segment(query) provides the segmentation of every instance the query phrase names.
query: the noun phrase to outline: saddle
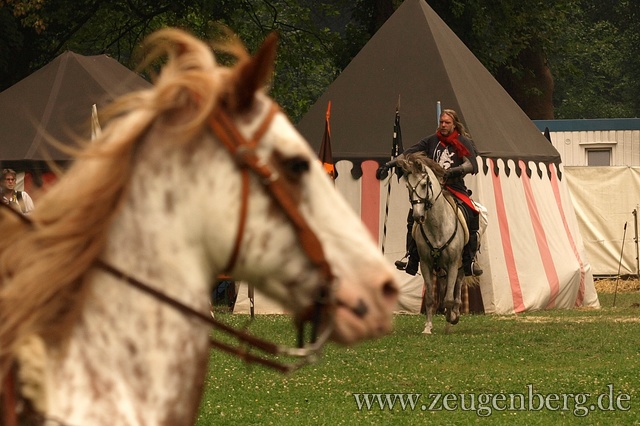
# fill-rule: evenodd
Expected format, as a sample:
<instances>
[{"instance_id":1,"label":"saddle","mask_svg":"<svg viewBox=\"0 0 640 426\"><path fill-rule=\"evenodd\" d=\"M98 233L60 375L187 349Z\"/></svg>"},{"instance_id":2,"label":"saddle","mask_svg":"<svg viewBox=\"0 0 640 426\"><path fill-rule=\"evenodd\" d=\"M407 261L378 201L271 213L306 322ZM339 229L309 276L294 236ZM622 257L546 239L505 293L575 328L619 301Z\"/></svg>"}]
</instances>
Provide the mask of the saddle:
<instances>
[{"instance_id":1,"label":"saddle","mask_svg":"<svg viewBox=\"0 0 640 426\"><path fill-rule=\"evenodd\" d=\"M443 191L443 194L448 203L450 204L456 213L459 221L461 225L464 232L464 240L465 246L469 241L469 230L467 224L467 219L464 212L464 209L459 208L457 199L448 191Z\"/></svg>"}]
</instances>

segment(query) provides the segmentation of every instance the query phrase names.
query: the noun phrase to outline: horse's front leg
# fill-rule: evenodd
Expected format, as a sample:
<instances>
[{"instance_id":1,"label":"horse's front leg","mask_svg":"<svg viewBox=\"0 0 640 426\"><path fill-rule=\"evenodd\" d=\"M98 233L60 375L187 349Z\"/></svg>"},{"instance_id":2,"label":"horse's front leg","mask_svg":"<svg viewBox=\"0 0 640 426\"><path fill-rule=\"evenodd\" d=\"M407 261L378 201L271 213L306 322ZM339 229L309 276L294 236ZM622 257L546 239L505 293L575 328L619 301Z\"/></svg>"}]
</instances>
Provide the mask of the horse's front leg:
<instances>
[{"instance_id":1,"label":"horse's front leg","mask_svg":"<svg viewBox=\"0 0 640 426\"><path fill-rule=\"evenodd\" d=\"M426 320L423 332L423 334L432 334L432 326L433 328L432 320L435 309L435 302L433 292L434 285L433 278L430 266L428 266L426 262L420 262L421 273L423 277L424 285L424 301L426 313Z\"/></svg>"},{"instance_id":2,"label":"horse's front leg","mask_svg":"<svg viewBox=\"0 0 640 426\"><path fill-rule=\"evenodd\" d=\"M454 303L452 311L452 319L451 324L455 325L459 322L460 314L460 309L462 301L461 298L461 290L463 281L465 276L463 268L459 268L455 284L454 295L455 293Z\"/></svg>"},{"instance_id":3,"label":"horse's front leg","mask_svg":"<svg viewBox=\"0 0 640 426\"><path fill-rule=\"evenodd\" d=\"M459 268L450 268L447 277L447 287L445 296L444 305L446 312L446 318L447 322L454 325L459 323L461 299L461 285L464 274L463 267Z\"/></svg>"}]
</instances>

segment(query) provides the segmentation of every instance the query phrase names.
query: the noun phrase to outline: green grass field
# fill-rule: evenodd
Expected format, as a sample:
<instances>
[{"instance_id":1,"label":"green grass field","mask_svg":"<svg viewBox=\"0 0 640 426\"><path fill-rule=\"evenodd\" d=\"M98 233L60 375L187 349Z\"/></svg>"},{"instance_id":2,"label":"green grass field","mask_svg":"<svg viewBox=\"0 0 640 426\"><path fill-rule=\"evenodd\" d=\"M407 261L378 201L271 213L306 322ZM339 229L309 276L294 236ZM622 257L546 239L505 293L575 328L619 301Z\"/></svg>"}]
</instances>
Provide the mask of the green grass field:
<instances>
[{"instance_id":1,"label":"green grass field","mask_svg":"<svg viewBox=\"0 0 640 426\"><path fill-rule=\"evenodd\" d=\"M417 424L452 425L483 424L562 425L566 424L619 425L640 424L640 306L640 292L616 294L616 308L612 307L614 294L600 294L601 310L553 310L506 316L492 315L464 315L451 334L444 334L444 316L436 316L433 336L422 336L424 317L416 315L396 315L394 332L387 337L348 348L328 344L320 361L287 376L260 366L248 366L237 359L213 350L197 425L242 425L253 424L276 425L413 425ZM290 318L280 315L256 316L249 328L254 334L283 343L294 344L295 340ZM248 315L216 315L233 326L244 326L250 321Z\"/></svg>"}]
</instances>

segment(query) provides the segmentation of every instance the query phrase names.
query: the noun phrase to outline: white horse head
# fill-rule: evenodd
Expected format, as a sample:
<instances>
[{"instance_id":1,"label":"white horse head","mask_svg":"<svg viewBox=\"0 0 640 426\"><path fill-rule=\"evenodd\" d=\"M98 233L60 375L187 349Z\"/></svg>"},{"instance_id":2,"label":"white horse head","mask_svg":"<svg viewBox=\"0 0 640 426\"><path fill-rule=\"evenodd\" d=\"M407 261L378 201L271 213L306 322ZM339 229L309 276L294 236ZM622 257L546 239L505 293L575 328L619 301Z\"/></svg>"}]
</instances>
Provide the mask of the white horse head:
<instances>
[{"instance_id":1,"label":"white horse head","mask_svg":"<svg viewBox=\"0 0 640 426\"><path fill-rule=\"evenodd\" d=\"M206 312L211 287L219 273L228 272L235 278L250 281L293 313L298 321L304 321L318 305L323 311L321 327L337 342L348 344L389 333L397 294L393 273L361 222L331 184L313 151L262 89L272 72L276 38L269 38L253 58L242 56L234 69L220 68L208 47L181 31L168 29L155 34L149 42L168 59L152 89L132 94L116 103L100 136L82 151L73 167L39 201L30 226L1 213L0 275L5 281L0 284L0 378L6 374L11 360L30 336L38 336L47 344L42 397L37 406L46 415L67 424L91 425L192 424L198 406L206 368L209 332L205 324L127 285L118 277L95 264L108 264L188 306Z\"/></svg>"},{"instance_id":2,"label":"white horse head","mask_svg":"<svg viewBox=\"0 0 640 426\"><path fill-rule=\"evenodd\" d=\"M410 201L412 206L413 218L416 223L424 223L428 211L442 194L442 188L441 181L445 170L436 163L421 152L411 153L407 158L399 160L399 166L403 168Z\"/></svg>"}]
</instances>

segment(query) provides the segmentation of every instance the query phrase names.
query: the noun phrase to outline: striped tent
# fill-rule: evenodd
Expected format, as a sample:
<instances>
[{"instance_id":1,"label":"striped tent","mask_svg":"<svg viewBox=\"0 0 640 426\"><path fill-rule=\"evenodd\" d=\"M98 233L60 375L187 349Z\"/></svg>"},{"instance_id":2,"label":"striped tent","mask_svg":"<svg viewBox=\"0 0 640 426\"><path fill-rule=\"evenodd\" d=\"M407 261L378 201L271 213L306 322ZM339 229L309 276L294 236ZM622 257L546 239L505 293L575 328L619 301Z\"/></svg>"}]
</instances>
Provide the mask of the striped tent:
<instances>
[{"instance_id":1,"label":"striped tent","mask_svg":"<svg viewBox=\"0 0 640 426\"><path fill-rule=\"evenodd\" d=\"M298 129L317 150L322 138L325 110L328 100L332 102L332 151L338 174L335 187L347 198L380 245L390 262L401 258L405 250L406 217L409 206L405 188L392 174L388 181L376 181L375 172L379 164L389 159L397 96L402 98L401 108L403 143L406 148L435 131L437 124L437 106L456 109L472 135L479 152L480 173L466 178L475 200L483 204L488 212L488 228L481 241L480 262L485 273L479 279L484 312L504 314L540 309L584 307L599 307L590 264L585 252L559 154L499 84L424 0L405 0L402 4L311 108L298 125ZM398 310L417 311L421 303L421 277L411 277L398 270L398 277L404 285Z\"/></svg>"}]
</instances>

